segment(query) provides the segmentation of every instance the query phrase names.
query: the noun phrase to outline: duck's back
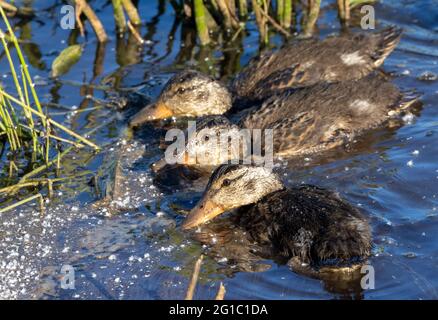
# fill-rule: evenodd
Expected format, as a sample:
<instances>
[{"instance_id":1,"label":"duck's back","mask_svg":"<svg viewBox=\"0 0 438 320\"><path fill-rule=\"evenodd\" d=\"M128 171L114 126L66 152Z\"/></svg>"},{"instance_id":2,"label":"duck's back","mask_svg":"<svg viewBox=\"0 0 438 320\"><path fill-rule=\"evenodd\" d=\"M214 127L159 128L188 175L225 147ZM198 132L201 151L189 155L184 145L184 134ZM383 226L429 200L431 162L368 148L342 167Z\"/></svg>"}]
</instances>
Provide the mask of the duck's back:
<instances>
[{"instance_id":1,"label":"duck's back","mask_svg":"<svg viewBox=\"0 0 438 320\"><path fill-rule=\"evenodd\" d=\"M401 30L390 27L378 33L346 35L335 37L329 37L322 41L311 39L291 43L275 53L267 53L251 61L248 66L231 82L231 89L235 97L242 100L260 98L266 96L279 89L289 87L300 87L309 86L321 82L332 82L359 79L367 75L382 64L385 59L393 50L400 39Z\"/></svg>"},{"instance_id":2,"label":"duck's back","mask_svg":"<svg viewBox=\"0 0 438 320\"><path fill-rule=\"evenodd\" d=\"M332 192L314 186L304 185L298 187L275 192L265 197L256 204L241 209L239 223L245 227L254 239L261 243L271 243L274 249L280 254L289 258L298 256L302 262L314 264L335 263L344 263L356 259L363 259L369 256L371 248L371 232L367 221L359 211Z\"/></svg>"},{"instance_id":3,"label":"duck's back","mask_svg":"<svg viewBox=\"0 0 438 320\"><path fill-rule=\"evenodd\" d=\"M331 84L321 84L297 90L287 90L273 96L264 102L261 107L252 110L242 117L239 123L243 127L254 129L273 129L274 151L279 154L295 155L316 152L345 143L364 131L377 127L389 118L394 112L398 112L415 101L416 97L404 97L398 88L379 76L372 75L355 81L350 81Z\"/></svg>"}]
</instances>

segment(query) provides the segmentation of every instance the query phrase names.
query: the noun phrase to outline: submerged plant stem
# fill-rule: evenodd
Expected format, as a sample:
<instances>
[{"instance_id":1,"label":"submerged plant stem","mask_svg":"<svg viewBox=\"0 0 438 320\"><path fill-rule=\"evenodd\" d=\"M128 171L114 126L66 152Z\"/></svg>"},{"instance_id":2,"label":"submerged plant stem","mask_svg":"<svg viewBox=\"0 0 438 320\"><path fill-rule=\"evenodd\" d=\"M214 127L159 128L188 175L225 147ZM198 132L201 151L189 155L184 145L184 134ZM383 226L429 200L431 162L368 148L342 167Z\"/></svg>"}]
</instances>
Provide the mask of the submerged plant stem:
<instances>
[{"instance_id":1,"label":"submerged plant stem","mask_svg":"<svg viewBox=\"0 0 438 320\"><path fill-rule=\"evenodd\" d=\"M4 213L17 207L24 204L36 199L39 199L40 209L43 209L42 200L43 200L43 196L39 193L37 194L32 196L17 202L0 210L0 214Z\"/></svg>"}]
</instances>

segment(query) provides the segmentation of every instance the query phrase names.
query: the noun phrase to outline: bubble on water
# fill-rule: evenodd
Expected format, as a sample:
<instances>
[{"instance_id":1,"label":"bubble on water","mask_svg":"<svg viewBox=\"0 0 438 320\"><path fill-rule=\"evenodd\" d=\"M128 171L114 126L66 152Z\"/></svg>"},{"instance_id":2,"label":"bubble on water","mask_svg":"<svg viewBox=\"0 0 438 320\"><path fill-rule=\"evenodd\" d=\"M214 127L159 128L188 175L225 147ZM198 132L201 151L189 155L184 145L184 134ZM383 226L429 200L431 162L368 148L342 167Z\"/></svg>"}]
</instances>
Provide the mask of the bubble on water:
<instances>
[{"instance_id":1,"label":"bubble on water","mask_svg":"<svg viewBox=\"0 0 438 320\"><path fill-rule=\"evenodd\" d=\"M407 253L403 253L403 256L407 258L415 258L417 255L413 252L405 252Z\"/></svg>"},{"instance_id":2,"label":"bubble on water","mask_svg":"<svg viewBox=\"0 0 438 320\"><path fill-rule=\"evenodd\" d=\"M413 160L409 160L407 163L408 168L409 167L413 167L414 165L414 164Z\"/></svg>"},{"instance_id":3,"label":"bubble on water","mask_svg":"<svg viewBox=\"0 0 438 320\"><path fill-rule=\"evenodd\" d=\"M111 261L115 261L117 258L115 254L112 254L107 258Z\"/></svg>"},{"instance_id":4,"label":"bubble on water","mask_svg":"<svg viewBox=\"0 0 438 320\"><path fill-rule=\"evenodd\" d=\"M412 155L416 155L415 156L419 155L420 151L418 150L414 150L412 153Z\"/></svg>"},{"instance_id":5,"label":"bubble on water","mask_svg":"<svg viewBox=\"0 0 438 320\"><path fill-rule=\"evenodd\" d=\"M403 122L405 122L407 124L412 124L415 118L415 117L412 113L408 113L402 117Z\"/></svg>"}]
</instances>

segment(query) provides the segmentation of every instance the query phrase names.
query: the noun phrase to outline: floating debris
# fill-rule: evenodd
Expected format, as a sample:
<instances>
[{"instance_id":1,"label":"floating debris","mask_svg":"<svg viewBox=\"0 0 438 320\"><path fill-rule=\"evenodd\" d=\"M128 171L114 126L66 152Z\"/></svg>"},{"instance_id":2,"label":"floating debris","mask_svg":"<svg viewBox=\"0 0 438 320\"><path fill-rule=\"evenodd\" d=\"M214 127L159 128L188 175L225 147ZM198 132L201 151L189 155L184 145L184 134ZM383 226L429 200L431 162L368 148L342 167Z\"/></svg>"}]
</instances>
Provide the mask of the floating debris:
<instances>
[{"instance_id":1,"label":"floating debris","mask_svg":"<svg viewBox=\"0 0 438 320\"><path fill-rule=\"evenodd\" d=\"M423 73L418 77L419 80L424 81L436 81L438 79L438 75L432 72L428 71L427 71Z\"/></svg>"}]
</instances>

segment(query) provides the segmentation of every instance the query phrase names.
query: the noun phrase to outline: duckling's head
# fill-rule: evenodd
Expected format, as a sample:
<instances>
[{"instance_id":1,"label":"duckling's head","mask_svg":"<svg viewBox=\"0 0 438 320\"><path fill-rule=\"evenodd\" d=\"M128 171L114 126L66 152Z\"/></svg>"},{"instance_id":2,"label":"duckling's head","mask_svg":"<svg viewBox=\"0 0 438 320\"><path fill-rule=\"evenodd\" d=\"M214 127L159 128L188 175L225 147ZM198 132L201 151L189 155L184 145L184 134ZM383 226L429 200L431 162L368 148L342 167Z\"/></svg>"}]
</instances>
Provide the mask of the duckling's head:
<instances>
[{"instance_id":1,"label":"duckling's head","mask_svg":"<svg viewBox=\"0 0 438 320\"><path fill-rule=\"evenodd\" d=\"M231 95L225 85L209 76L203 74L192 70L185 70L173 76L166 84L155 103L150 104L145 107L131 119L130 125L134 127L146 122L156 120L172 117L197 116L208 115L219 115L224 113L231 108L232 101Z\"/></svg>"},{"instance_id":2,"label":"duckling's head","mask_svg":"<svg viewBox=\"0 0 438 320\"><path fill-rule=\"evenodd\" d=\"M185 135L187 140L183 150L181 150L175 155L177 163L189 166L193 166L199 169L208 169L215 168L222 164L236 162L248 158L251 148L250 134L246 135L240 131L240 127L233 123L225 117L220 115L206 116L196 120L196 128L189 134L187 129ZM165 155L162 159L152 164L152 171L158 172L168 163ZM174 151L172 148L172 156Z\"/></svg>"},{"instance_id":3,"label":"duckling's head","mask_svg":"<svg viewBox=\"0 0 438 320\"><path fill-rule=\"evenodd\" d=\"M183 229L189 229L202 224L227 211L246 205L254 203L270 193L283 189L284 187L281 181L277 175L273 173L271 169L259 166L245 165L222 165L215 170L210 178L209 182L201 199L198 203L191 211L182 225Z\"/></svg>"},{"instance_id":4,"label":"duckling's head","mask_svg":"<svg viewBox=\"0 0 438 320\"><path fill-rule=\"evenodd\" d=\"M212 166L216 167L222 164L227 163L235 159L242 159L247 155L248 147L247 141L241 140L241 135L240 128L236 125L232 123L224 116L208 116L201 119L196 122L196 133L188 139L185 152L190 156L184 158L186 162L184 164L188 165L207 166Z\"/></svg>"}]
</instances>

